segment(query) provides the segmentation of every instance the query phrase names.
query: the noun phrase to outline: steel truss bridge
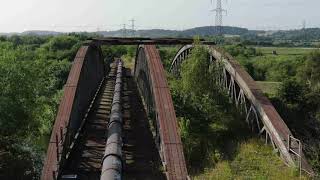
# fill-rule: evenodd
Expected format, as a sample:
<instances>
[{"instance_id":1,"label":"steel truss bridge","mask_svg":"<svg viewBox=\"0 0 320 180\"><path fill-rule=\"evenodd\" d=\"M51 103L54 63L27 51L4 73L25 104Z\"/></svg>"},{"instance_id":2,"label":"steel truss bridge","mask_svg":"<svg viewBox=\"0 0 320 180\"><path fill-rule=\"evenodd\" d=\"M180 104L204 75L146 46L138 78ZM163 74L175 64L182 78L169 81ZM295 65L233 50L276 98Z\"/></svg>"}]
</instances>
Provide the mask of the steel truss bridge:
<instances>
[{"instance_id":1,"label":"steel truss bridge","mask_svg":"<svg viewBox=\"0 0 320 180\"><path fill-rule=\"evenodd\" d=\"M42 180L63 179L148 179L189 179L175 112L164 68L156 45L183 45L172 61L170 72L178 78L183 61L187 60L194 47L192 39L161 39L139 38L106 38L102 39L90 39L80 48L74 60L64 91L52 132L42 175ZM312 176L313 172L304 155L301 142L293 136L291 132L272 104L263 94L256 83L235 59L212 43L201 40L200 42L209 52L208 57L211 63L219 64L219 68L215 83L225 90L234 104L245 117L250 128L271 145L287 165L299 168L300 172L304 172ZM125 68L121 59L109 60L104 60L102 53L101 46L115 46L118 45L137 45L137 49L134 70ZM156 162L160 162L163 173L155 172L158 167Z\"/></svg>"}]
</instances>

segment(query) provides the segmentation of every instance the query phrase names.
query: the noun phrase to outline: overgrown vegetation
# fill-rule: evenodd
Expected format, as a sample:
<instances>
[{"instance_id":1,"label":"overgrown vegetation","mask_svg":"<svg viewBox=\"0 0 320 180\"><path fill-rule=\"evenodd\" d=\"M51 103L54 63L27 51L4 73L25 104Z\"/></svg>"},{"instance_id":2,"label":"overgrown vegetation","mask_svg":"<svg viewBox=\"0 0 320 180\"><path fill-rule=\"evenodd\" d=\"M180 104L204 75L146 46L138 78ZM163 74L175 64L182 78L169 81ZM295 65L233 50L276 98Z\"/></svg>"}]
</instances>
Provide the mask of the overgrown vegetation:
<instances>
[{"instance_id":1,"label":"overgrown vegetation","mask_svg":"<svg viewBox=\"0 0 320 180\"><path fill-rule=\"evenodd\" d=\"M259 84L270 98L273 104L293 133L298 138L304 143L304 150L308 159L313 166L316 172L320 173L320 145L320 86L320 51L316 49L312 50L308 49L309 50L304 49L300 50L287 48L286 49L280 48L280 50L273 48L274 51L279 52L276 54L272 54L271 51L262 50L259 54L252 53L248 54L246 49L251 49L241 45L233 45L231 48L226 46L226 50L233 54L240 63L245 67L247 71L255 80L260 81ZM253 49L249 51L254 53Z\"/></svg>"},{"instance_id":2,"label":"overgrown vegetation","mask_svg":"<svg viewBox=\"0 0 320 180\"><path fill-rule=\"evenodd\" d=\"M0 37L0 179L39 179L44 154L62 92L65 83L71 66L71 62L82 42L87 39L89 35L73 34L57 36L22 36ZM205 48L196 46L189 60L183 64L182 69L181 79L169 78L171 90L180 127L188 168L195 179L293 179L297 177L296 171L285 167L269 146L265 146L251 135L246 123L233 106L224 92L215 83L216 71L218 67L209 63ZM302 140L307 157L316 171L320 173L320 51L309 52L310 50L275 49L276 53L272 53L273 49L262 49L238 44L225 46L226 50L232 54L246 69L253 78L258 81L260 86L271 99L276 108L296 137ZM117 46L115 47L103 47L104 56L108 59L121 56L125 61L127 67L133 67L136 50L136 46ZM160 46L159 51L166 69L170 69L171 61L180 47L173 47Z\"/></svg>"},{"instance_id":3,"label":"overgrown vegetation","mask_svg":"<svg viewBox=\"0 0 320 180\"><path fill-rule=\"evenodd\" d=\"M162 62L165 69L170 69L171 64L174 57L178 51L180 47L178 46L173 47L171 46L167 47L169 46L162 46L158 47Z\"/></svg>"},{"instance_id":4,"label":"overgrown vegetation","mask_svg":"<svg viewBox=\"0 0 320 180\"><path fill-rule=\"evenodd\" d=\"M22 36L2 37L0 43L0 141L0 179L39 179L42 166L43 155L46 149L50 133L62 92L62 88L66 81L72 61L81 43L86 37L79 35L72 34L70 35L52 37Z\"/></svg>"},{"instance_id":5,"label":"overgrown vegetation","mask_svg":"<svg viewBox=\"0 0 320 180\"><path fill-rule=\"evenodd\" d=\"M235 156L232 160L226 161L221 161L217 163L214 169L205 169L204 173L195 177L194 180L213 179L222 180L237 179L278 179L285 180L300 179L296 171L287 167L273 152L272 147L264 144L260 140L256 139L251 139L246 142L241 143L239 146ZM302 177L301 179L307 179Z\"/></svg>"},{"instance_id":6,"label":"overgrown vegetation","mask_svg":"<svg viewBox=\"0 0 320 180\"><path fill-rule=\"evenodd\" d=\"M189 163L189 167L191 171L200 171L206 164L216 162L220 156L225 156L218 151L219 144L223 143L223 139L227 136L232 136L229 128L233 123L237 123L242 121L233 121L233 109L227 98L219 88L219 87L212 85L214 80L215 69L208 60L206 51L202 46L193 50L193 54L189 61L185 61L182 67L182 76L181 80L172 79L170 83L173 99L175 103L175 109L178 117L181 130L182 139L184 143L184 147L186 158Z\"/></svg>"},{"instance_id":7,"label":"overgrown vegetation","mask_svg":"<svg viewBox=\"0 0 320 180\"><path fill-rule=\"evenodd\" d=\"M189 59L182 64L181 79L170 78L170 85L175 107L179 122L182 139L184 146L184 150L189 171L195 179L254 179L258 178L263 179L271 177L285 179L297 179L297 175L295 171L285 166L278 156L272 152L272 149L253 137L251 134L244 119L234 107L225 93L215 82L215 77L220 65L210 64L207 51L203 46L195 46Z\"/></svg>"},{"instance_id":8,"label":"overgrown vegetation","mask_svg":"<svg viewBox=\"0 0 320 180\"><path fill-rule=\"evenodd\" d=\"M111 60L115 58L122 58L124 61L126 67L133 69L134 65L134 61L136 54L137 47L135 46L129 46L120 45L116 46L111 46L113 47L107 46L102 46L102 51L104 56L106 60Z\"/></svg>"}]
</instances>

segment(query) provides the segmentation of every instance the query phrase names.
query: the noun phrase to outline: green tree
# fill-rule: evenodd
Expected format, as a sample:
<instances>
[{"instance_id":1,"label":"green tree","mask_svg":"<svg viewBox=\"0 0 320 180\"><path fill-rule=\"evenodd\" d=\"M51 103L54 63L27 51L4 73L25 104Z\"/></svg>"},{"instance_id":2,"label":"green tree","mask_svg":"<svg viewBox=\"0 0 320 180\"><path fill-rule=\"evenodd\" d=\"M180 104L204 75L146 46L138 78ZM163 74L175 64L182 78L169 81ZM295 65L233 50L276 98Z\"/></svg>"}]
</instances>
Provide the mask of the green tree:
<instances>
[{"instance_id":1,"label":"green tree","mask_svg":"<svg viewBox=\"0 0 320 180\"><path fill-rule=\"evenodd\" d=\"M38 58L42 59L57 60L64 60L73 61L74 58L76 54L82 43L77 37L73 36L64 35L62 36L58 36L50 38L49 41L44 44L42 44L40 48L38 48L36 53L38 57Z\"/></svg>"},{"instance_id":2,"label":"green tree","mask_svg":"<svg viewBox=\"0 0 320 180\"><path fill-rule=\"evenodd\" d=\"M302 102L304 98L304 92L305 94L304 86L300 84L296 81L292 79L286 79L282 84L282 85L279 90L279 97L286 103L294 104L298 104Z\"/></svg>"},{"instance_id":3,"label":"green tree","mask_svg":"<svg viewBox=\"0 0 320 180\"><path fill-rule=\"evenodd\" d=\"M38 179L42 164L42 155L43 151L39 150L40 144L38 144L41 137L51 132L52 123L56 114L57 107L62 87L66 79L67 74L70 68L70 63L66 60L49 60L39 58L37 49L28 49L28 45L16 45L10 42L0 42L0 135L0 179L20 179L22 176L25 179Z\"/></svg>"},{"instance_id":4,"label":"green tree","mask_svg":"<svg viewBox=\"0 0 320 180\"><path fill-rule=\"evenodd\" d=\"M177 115L183 143L184 143L184 150L190 171L200 171L205 167L215 164L220 159L222 155L226 155L227 152L219 151L219 147L225 146L225 138L233 136L235 132L232 132L233 126L238 127L237 132L242 132L243 126L244 121L238 120L241 119L237 114L237 122L235 119L236 115L236 111L233 107L228 98L222 91L220 87L216 84L217 70L219 70L219 64L212 63L210 62L207 49L203 46L196 44L188 59L183 62L181 73L181 79L170 78L170 85ZM241 136L235 136L235 140ZM247 133L242 133L243 137Z\"/></svg>"},{"instance_id":5,"label":"green tree","mask_svg":"<svg viewBox=\"0 0 320 180\"><path fill-rule=\"evenodd\" d=\"M298 76L302 82L307 82L311 88L320 88L320 52L319 50L315 50L317 51L314 51L306 57L305 65L304 67L300 69L300 72Z\"/></svg>"}]
</instances>

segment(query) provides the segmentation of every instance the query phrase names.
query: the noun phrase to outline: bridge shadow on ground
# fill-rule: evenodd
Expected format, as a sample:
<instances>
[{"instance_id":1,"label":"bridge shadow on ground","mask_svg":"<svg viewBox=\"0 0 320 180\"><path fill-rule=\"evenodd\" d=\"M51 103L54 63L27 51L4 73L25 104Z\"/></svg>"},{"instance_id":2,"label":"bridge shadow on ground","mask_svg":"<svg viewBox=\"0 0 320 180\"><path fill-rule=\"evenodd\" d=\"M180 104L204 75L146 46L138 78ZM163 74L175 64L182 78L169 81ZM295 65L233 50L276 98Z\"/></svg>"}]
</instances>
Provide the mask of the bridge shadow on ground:
<instances>
[{"instance_id":1,"label":"bridge shadow on ground","mask_svg":"<svg viewBox=\"0 0 320 180\"><path fill-rule=\"evenodd\" d=\"M151 130L149 124L147 115L145 110L135 82L130 70L126 68L126 75L124 81L123 93L122 98L123 106L124 134L124 142L123 153L125 157L124 175L124 179L137 180L160 180L165 179L164 173L162 171L162 165L158 151L155 144Z\"/></svg>"}]
</instances>

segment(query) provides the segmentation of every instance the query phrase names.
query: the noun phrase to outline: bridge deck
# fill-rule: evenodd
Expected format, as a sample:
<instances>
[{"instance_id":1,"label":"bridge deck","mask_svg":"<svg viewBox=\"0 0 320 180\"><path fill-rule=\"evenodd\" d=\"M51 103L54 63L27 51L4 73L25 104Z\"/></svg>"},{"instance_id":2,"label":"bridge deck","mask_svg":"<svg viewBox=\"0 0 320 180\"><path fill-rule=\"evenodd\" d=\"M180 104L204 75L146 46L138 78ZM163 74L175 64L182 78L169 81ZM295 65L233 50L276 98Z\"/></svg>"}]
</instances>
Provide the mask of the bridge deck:
<instances>
[{"instance_id":1,"label":"bridge deck","mask_svg":"<svg viewBox=\"0 0 320 180\"><path fill-rule=\"evenodd\" d=\"M124 179L137 180L159 180L166 179L162 171L162 165L160 157L158 151L154 142L151 130L149 125L148 118L138 91L136 84L132 76L127 76L124 78L123 101L123 110L124 130L124 145L123 150L125 157L126 163L124 169ZM130 73L127 69L127 74L131 74Z\"/></svg>"}]
</instances>

